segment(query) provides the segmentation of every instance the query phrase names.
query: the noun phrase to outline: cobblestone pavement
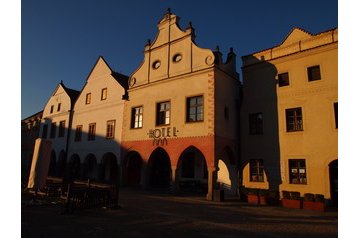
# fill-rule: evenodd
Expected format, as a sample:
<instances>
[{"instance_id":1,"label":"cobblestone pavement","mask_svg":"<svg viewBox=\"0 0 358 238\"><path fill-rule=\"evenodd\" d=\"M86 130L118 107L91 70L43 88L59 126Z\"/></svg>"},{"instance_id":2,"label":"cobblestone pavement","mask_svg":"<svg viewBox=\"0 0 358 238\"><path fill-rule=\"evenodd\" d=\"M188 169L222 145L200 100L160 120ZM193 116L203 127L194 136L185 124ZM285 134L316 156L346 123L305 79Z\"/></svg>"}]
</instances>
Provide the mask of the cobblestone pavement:
<instances>
[{"instance_id":1,"label":"cobblestone pavement","mask_svg":"<svg viewBox=\"0 0 358 238\"><path fill-rule=\"evenodd\" d=\"M29 204L29 197L22 196L21 237L64 237L68 238L75 237L170 237L259 237L267 238L272 237L298 237L302 238L317 237L338 237L338 218L337 211L319 212L265 206L253 205L233 200L228 200L221 203L206 201L204 196L180 196L126 188L120 190L120 197L119 201L121 208L117 209L105 209L101 208L82 210L77 210L72 214L62 215L63 207L58 204L47 203L35 204Z\"/></svg>"}]
</instances>

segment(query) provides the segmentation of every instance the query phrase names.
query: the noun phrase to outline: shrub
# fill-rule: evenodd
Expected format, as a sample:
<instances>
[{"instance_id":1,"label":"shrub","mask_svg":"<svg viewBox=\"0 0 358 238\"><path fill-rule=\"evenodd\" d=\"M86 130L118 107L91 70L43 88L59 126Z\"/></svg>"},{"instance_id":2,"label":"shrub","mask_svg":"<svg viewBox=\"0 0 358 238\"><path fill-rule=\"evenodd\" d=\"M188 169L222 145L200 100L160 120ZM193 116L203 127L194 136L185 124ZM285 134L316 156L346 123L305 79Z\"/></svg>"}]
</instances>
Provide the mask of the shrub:
<instances>
[{"instance_id":1,"label":"shrub","mask_svg":"<svg viewBox=\"0 0 358 238\"><path fill-rule=\"evenodd\" d=\"M324 202L325 201L324 196L325 195L319 194L315 194L315 201L318 202Z\"/></svg>"},{"instance_id":2,"label":"shrub","mask_svg":"<svg viewBox=\"0 0 358 238\"><path fill-rule=\"evenodd\" d=\"M291 199L295 200L299 200L300 198L300 193L298 192L290 192L291 196Z\"/></svg>"},{"instance_id":3,"label":"shrub","mask_svg":"<svg viewBox=\"0 0 358 238\"><path fill-rule=\"evenodd\" d=\"M290 196L290 192L288 191L282 191L283 198L288 199L292 198Z\"/></svg>"},{"instance_id":4,"label":"shrub","mask_svg":"<svg viewBox=\"0 0 358 238\"><path fill-rule=\"evenodd\" d=\"M315 201L315 197L314 194L310 193L305 193L304 196L304 201L308 201L313 202Z\"/></svg>"}]
</instances>

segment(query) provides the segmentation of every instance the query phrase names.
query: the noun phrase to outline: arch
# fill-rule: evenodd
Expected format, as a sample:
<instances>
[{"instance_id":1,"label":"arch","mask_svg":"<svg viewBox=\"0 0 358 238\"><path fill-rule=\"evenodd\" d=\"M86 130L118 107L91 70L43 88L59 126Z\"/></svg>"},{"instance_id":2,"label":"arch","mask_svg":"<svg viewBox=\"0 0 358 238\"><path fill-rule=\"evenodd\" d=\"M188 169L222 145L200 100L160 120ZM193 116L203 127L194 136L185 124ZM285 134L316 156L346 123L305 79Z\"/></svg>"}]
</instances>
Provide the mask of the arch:
<instances>
[{"instance_id":1,"label":"arch","mask_svg":"<svg viewBox=\"0 0 358 238\"><path fill-rule=\"evenodd\" d=\"M338 206L338 159L337 159L330 162L329 167L329 176L330 186L331 200L334 206Z\"/></svg>"},{"instance_id":2,"label":"arch","mask_svg":"<svg viewBox=\"0 0 358 238\"><path fill-rule=\"evenodd\" d=\"M148 163L148 171L149 185L152 187L165 188L169 187L171 179L171 163L170 158L168 154L163 148L159 147L153 151L149 158Z\"/></svg>"},{"instance_id":3,"label":"arch","mask_svg":"<svg viewBox=\"0 0 358 238\"><path fill-rule=\"evenodd\" d=\"M85 157L83 165L83 178L85 179L96 180L97 172L97 162L96 158L94 154L90 153Z\"/></svg>"},{"instance_id":4,"label":"arch","mask_svg":"<svg viewBox=\"0 0 358 238\"><path fill-rule=\"evenodd\" d=\"M221 188L224 189L225 194L228 194L235 195L237 191L238 177L235 161L234 154L230 147L226 146L223 150L223 153L219 156L218 163L217 181L220 185Z\"/></svg>"},{"instance_id":5,"label":"arch","mask_svg":"<svg viewBox=\"0 0 358 238\"><path fill-rule=\"evenodd\" d=\"M57 165L57 176L63 178L64 178L66 171L66 167L67 163L66 158L66 152L63 150L61 150L59 154Z\"/></svg>"},{"instance_id":6,"label":"arch","mask_svg":"<svg viewBox=\"0 0 358 238\"><path fill-rule=\"evenodd\" d=\"M103 155L101 163L100 180L107 183L115 184L117 183L118 173L117 159L115 155L113 153L109 152L108 152Z\"/></svg>"},{"instance_id":7,"label":"arch","mask_svg":"<svg viewBox=\"0 0 358 238\"><path fill-rule=\"evenodd\" d=\"M56 176L56 154L54 150L52 150L51 153L50 162L48 172L48 176Z\"/></svg>"},{"instance_id":8,"label":"arch","mask_svg":"<svg viewBox=\"0 0 358 238\"><path fill-rule=\"evenodd\" d=\"M69 176L71 180L78 179L80 178L81 165L80 158L78 154L73 154L70 159L69 162L69 167L68 165L69 171Z\"/></svg>"},{"instance_id":9,"label":"arch","mask_svg":"<svg viewBox=\"0 0 358 238\"><path fill-rule=\"evenodd\" d=\"M181 154L178 161L177 170L177 174L176 179L180 189L184 191L193 191L207 193L207 184L208 172L206 160L203 154L200 150L193 146L190 146L184 150Z\"/></svg>"},{"instance_id":10,"label":"arch","mask_svg":"<svg viewBox=\"0 0 358 238\"><path fill-rule=\"evenodd\" d=\"M135 151L132 151L128 153L126 161L126 171L127 184L131 186L134 185L139 185L141 181L141 176L143 164L143 160L139 153Z\"/></svg>"}]
</instances>

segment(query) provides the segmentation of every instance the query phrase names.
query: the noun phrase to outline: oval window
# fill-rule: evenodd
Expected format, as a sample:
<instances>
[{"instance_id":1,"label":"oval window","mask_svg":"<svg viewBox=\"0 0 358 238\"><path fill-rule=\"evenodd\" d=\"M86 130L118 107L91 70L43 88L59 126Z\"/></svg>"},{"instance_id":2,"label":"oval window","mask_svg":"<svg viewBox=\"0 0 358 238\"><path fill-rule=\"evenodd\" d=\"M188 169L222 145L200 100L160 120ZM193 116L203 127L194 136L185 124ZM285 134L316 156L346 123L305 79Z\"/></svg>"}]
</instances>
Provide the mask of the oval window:
<instances>
[{"instance_id":1,"label":"oval window","mask_svg":"<svg viewBox=\"0 0 358 238\"><path fill-rule=\"evenodd\" d=\"M155 61L152 65L152 66L154 69L158 69L159 68L161 64L159 60Z\"/></svg>"},{"instance_id":2,"label":"oval window","mask_svg":"<svg viewBox=\"0 0 358 238\"><path fill-rule=\"evenodd\" d=\"M177 54L173 56L173 62L177 62L181 61L182 57L182 55L181 54Z\"/></svg>"}]
</instances>

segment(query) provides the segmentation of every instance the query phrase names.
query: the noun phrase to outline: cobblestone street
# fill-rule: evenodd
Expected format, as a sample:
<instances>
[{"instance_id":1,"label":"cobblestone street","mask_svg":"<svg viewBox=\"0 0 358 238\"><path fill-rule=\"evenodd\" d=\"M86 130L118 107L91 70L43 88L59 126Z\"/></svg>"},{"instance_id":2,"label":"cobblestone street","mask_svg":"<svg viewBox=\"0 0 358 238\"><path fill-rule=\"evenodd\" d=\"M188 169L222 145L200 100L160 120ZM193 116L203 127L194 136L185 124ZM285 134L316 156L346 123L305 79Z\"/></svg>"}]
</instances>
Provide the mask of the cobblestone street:
<instances>
[{"instance_id":1,"label":"cobblestone street","mask_svg":"<svg viewBox=\"0 0 358 238\"><path fill-rule=\"evenodd\" d=\"M218 203L205 200L204 196L177 196L155 192L131 189L120 189L120 208L111 210L102 208L82 210L77 210L72 214L62 215L63 207L58 204L44 203L35 205L29 203L29 197L22 196L22 215L21 219L22 237L110 237L306 237L338 237L338 218L337 211L329 211L324 213L275 207L252 205L233 200L229 200L222 203Z\"/></svg>"}]
</instances>

